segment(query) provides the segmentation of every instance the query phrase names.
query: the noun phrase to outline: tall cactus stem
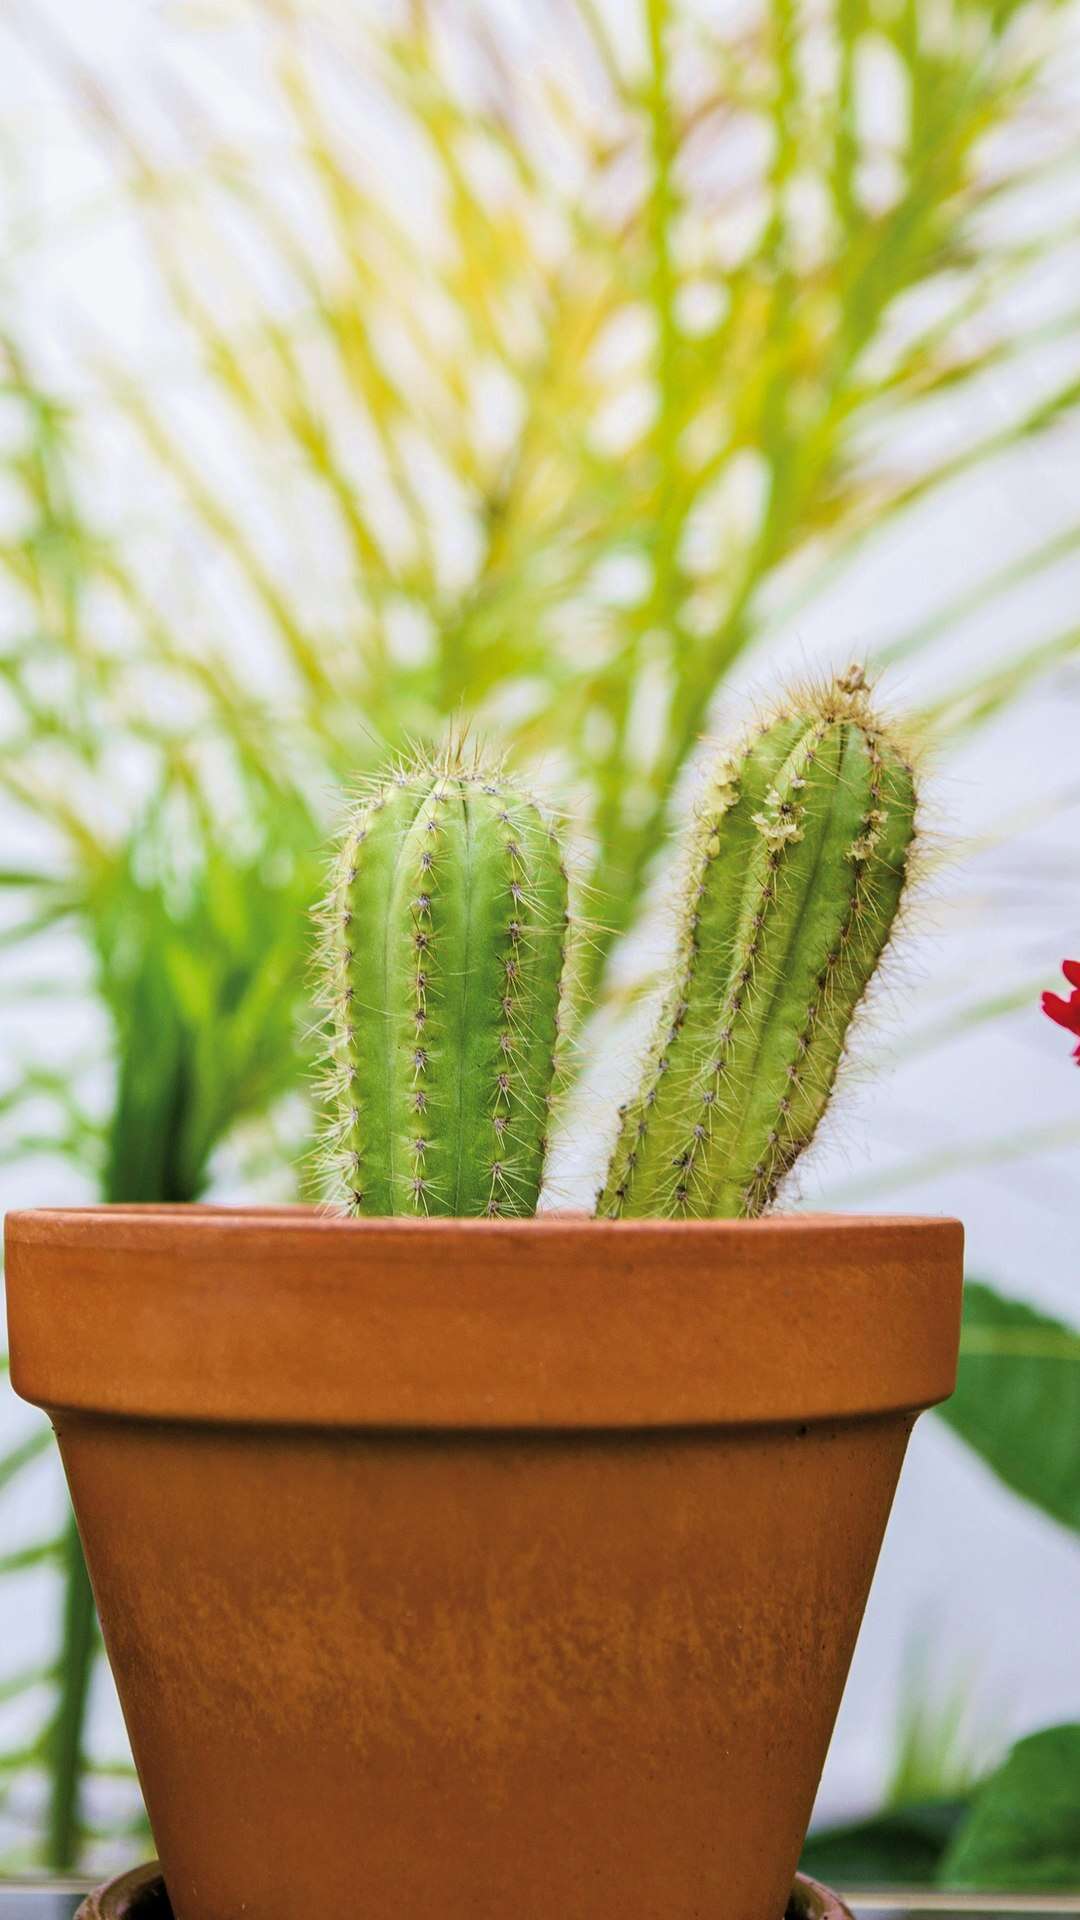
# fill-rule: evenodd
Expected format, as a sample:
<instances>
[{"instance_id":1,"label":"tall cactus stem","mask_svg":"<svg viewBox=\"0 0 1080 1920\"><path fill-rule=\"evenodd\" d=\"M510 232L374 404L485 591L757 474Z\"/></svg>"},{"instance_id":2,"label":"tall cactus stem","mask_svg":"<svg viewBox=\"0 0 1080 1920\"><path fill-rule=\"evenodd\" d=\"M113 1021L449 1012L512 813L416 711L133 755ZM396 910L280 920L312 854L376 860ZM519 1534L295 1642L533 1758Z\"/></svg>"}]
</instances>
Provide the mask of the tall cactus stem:
<instances>
[{"instance_id":1,"label":"tall cactus stem","mask_svg":"<svg viewBox=\"0 0 1080 1920\"><path fill-rule=\"evenodd\" d=\"M758 730L741 754L718 762L688 843L676 968L635 1098L623 1109L619 1136L598 1204L601 1214L683 1217L757 1216L772 1204L782 1182L812 1138L826 1110L854 1015L893 929L915 836L916 782L906 753L875 714L863 670L853 668L823 689L795 699Z\"/></svg>"}]
</instances>

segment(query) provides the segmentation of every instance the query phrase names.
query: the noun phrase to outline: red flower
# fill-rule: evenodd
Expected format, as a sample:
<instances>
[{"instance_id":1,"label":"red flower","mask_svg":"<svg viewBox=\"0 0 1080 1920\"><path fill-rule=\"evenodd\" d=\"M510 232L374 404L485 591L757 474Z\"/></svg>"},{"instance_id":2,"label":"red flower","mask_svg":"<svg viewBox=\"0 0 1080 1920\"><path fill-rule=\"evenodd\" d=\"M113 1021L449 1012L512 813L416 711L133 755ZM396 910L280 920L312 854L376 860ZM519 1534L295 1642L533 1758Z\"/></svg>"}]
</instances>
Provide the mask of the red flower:
<instances>
[{"instance_id":1,"label":"red flower","mask_svg":"<svg viewBox=\"0 0 1080 1920\"><path fill-rule=\"evenodd\" d=\"M1042 996L1042 1007L1048 1018L1080 1038L1080 962L1067 960L1062 963L1062 970L1065 978L1073 990L1067 999L1053 992L1045 992ZM1080 1044L1074 1051L1074 1058L1080 1065Z\"/></svg>"}]
</instances>

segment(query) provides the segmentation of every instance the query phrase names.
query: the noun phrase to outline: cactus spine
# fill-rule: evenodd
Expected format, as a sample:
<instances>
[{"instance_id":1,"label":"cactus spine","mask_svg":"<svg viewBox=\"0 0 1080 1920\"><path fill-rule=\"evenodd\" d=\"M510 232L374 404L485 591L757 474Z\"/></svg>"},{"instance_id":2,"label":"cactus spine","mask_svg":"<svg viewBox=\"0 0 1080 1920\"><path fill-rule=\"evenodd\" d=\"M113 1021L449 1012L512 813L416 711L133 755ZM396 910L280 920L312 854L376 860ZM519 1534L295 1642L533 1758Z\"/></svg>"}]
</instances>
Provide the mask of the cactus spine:
<instances>
[{"instance_id":1,"label":"cactus spine","mask_svg":"<svg viewBox=\"0 0 1080 1920\"><path fill-rule=\"evenodd\" d=\"M566 865L556 829L537 804L500 773L450 752L439 764L402 768L357 803L345 826L322 919L323 995L332 1023L328 1157L351 1212L359 1214L529 1215L536 1211L559 1042L561 988L570 929Z\"/></svg>"},{"instance_id":2,"label":"cactus spine","mask_svg":"<svg viewBox=\"0 0 1080 1920\"><path fill-rule=\"evenodd\" d=\"M689 844L676 971L636 1096L623 1110L620 1133L599 1201L599 1213L611 1216L735 1217L760 1215L815 1132L828 1103L852 1019L893 929L915 835L916 787L908 759L873 713L863 672L855 667L822 691L793 701L757 733L739 757L723 760L715 769Z\"/></svg>"}]
</instances>

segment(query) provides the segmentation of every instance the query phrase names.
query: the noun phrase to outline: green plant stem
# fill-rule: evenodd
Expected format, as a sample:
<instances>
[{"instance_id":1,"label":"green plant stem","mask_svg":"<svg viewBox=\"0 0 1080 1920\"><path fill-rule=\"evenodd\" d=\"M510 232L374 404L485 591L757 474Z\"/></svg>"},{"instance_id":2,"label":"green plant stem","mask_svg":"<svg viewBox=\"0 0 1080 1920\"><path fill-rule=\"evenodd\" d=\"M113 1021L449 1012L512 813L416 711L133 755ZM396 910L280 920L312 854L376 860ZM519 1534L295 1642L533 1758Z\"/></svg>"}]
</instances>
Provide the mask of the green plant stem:
<instances>
[{"instance_id":1,"label":"green plant stem","mask_svg":"<svg viewBox=\"0 0 1080 1920\"><path fill-rule=\"evenodd\" d=\"M63 1544L64 1592L63 1641L58 1671L59 1687L56 1711L48 1737L50 1760L50 1788L46 1841L48 1866L62 1872L76 1866L79 1851L81 1786L84 1766L84 1733L90 1685L99 1639L94 1601L77 1528L73 1518L68 1521Z\"/></svg>"}]
</instances>

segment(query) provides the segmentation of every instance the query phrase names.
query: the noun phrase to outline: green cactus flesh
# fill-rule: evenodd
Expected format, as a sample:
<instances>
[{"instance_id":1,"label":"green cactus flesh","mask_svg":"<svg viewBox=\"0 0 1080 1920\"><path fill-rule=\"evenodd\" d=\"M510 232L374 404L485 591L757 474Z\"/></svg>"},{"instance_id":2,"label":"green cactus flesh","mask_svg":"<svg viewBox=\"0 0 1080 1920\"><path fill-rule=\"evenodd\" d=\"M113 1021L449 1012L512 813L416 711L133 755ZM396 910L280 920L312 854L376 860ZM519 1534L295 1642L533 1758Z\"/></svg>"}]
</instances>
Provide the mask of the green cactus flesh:
<instances>
[{"instance_id":1,"label":"green cactus flesh","mask_svg":"<svg viewBox=\"0 0 1080 1920\"><path fill-rule=\"evenodd\" d=\"M444 765L401 770L356 805L342 838L323 918L323 967L333 1031L327 1147L335 1181L352 1212L361 1214L530 1215L537 1206L546 1148L546 1131L559 1042L561 985L570 923L566 869L557 833L540 807L501 774L448 758Z\"/></svg>"},{"instance_id":2,"label":"green cactus flesh","mask_svg":"<svg viewBox=\"0 0 1080 1920\"><path fill-rule=\"evenodd\" d=\"M635 1098L623 1109L620 1133L598 1205L602 1215L724 1218L758 1215L772 1203L780 1183L814 1134L829 1101L851 1021L887 943L897 914L915 834L916 788L909 761L873 713L863 673L855 668L822 691L792 703L758 732L741 755L716 767L689 842L676 971Z\"/></svg>"}]
</instances>

